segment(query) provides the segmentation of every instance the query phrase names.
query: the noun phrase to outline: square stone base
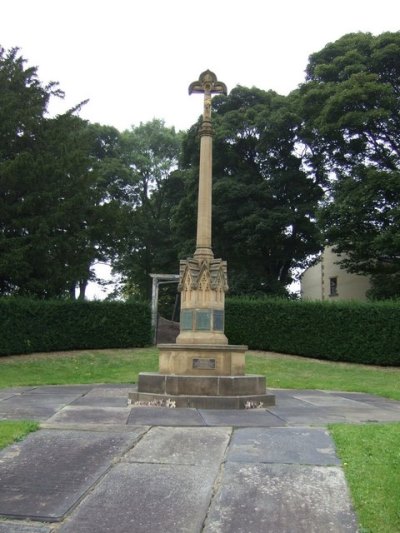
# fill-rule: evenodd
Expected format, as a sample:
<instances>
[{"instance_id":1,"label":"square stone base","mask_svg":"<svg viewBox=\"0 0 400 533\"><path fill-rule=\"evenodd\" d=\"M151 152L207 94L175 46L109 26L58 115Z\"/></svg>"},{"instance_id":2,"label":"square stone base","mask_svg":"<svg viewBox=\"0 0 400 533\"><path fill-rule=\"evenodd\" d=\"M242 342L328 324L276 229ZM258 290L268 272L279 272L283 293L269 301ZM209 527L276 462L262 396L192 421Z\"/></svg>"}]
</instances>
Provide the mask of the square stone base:
<instances>
[{"instance_id":1,"label":"square stone base","mask_svg":"<svg viewBox=\"0 0 400 533\"><path fill-rule=\"evenodd\" d=\"M208 409L242 409L249 405L254 406L261 403L265 406L275 405L275 396L267 393L265 387L265 376L257 375L233 376L186 376L155 373L139 373L138 391L129 394L130 402L151 402L156 401L165 403L169 400L175 402L175 407L186 407Z\"/></svg>"},{"instance_id":2,"label":"square stone base","mask_svg":"<svg viewBox=\"0 0 400 533\"><path fill-rule=\"evenodd\" d=\"M247 350L247 346L232 345L196 344L159 344L159 370L161 374L193 375L196 376L244 376L245 372L245 353Z\"/></svg>"}]
</instances>

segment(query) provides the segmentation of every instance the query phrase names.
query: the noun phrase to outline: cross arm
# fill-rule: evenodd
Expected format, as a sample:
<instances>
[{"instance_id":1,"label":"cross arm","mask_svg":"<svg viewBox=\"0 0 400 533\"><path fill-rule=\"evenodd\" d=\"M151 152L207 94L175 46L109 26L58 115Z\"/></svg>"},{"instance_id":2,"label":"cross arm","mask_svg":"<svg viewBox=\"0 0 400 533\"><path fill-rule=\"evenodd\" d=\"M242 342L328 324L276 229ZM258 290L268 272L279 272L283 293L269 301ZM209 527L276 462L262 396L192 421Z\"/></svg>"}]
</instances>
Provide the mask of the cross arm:
<instances>
[{"instance_id":1,"label":"cross arm","mask_svg":"<svg viewBox=\"0 0 400 533\"><path fill-rule=\"evenodd\" d=\"M218 81L216 75L209 70L205 70L200 76L198 81L192 82L189 86L189 95L195 93L218 94L216 93L227 95L227 88L225 83Z\"/></svg>"}]
</instances>

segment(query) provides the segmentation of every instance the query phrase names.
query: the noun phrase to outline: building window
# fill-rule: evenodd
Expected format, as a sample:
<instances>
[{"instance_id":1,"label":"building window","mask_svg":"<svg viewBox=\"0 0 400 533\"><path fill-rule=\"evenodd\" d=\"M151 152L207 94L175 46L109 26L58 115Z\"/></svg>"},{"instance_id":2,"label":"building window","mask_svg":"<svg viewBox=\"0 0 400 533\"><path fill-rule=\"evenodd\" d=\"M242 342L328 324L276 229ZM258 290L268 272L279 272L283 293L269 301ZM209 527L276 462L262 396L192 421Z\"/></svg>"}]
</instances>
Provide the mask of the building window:
<instances>
[{"instance_id":1,"label":"building window","mask_svg":"<svg viewBox=\"0 0 400 533\"><path fill-rule=\"evenodd\" d=\"M330 283L330 291L329 296L337 296L338 294L338 288L337 277L332 277L329 279Z\"/></svg>"}]
</instances>

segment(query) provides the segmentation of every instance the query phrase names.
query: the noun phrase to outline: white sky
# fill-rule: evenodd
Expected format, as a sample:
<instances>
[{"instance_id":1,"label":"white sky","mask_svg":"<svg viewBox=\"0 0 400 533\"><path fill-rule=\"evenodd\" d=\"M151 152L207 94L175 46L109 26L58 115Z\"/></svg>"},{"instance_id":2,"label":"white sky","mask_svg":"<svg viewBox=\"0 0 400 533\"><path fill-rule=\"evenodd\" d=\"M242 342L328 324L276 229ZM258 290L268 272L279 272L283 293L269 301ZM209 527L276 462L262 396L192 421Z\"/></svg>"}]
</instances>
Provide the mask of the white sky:
<instances>
[{"instance_id":1,"label":"white sky","mask_svg":"<svg viewBox=\"0 0 400 533\"><path fill-rule=\"evenodd\" d=\"M155 118L165 119L167 125L186 130L195 122L202 111L202 103L198 95L188 96L188 87L206 68L214 71L230 90L237 85L276 91L281 94L287 94L303 81L309 55L347 33L361 31L376 34L400 30L400 0L217 0L209 1L177 0L2 0L0 14L0 45L7 49L18 46L30 66L39 66L39 77L42 82L57 81L66 94L65 100L51 104L50 113L60 113L86 99L91 101L81 110L80 117L123 130ZM88 297L102 297L97 287L92 286Z\"/></svg>"},{"instance_id":2,"label":"white sky","mask_svg":"<svg viewBox=\"0 0 400 533\"><path fill-rule=\"evenodd\" d=\"M79 115L92 121L114 126L122 130L157 117L180 129L187 129L195 122L203 107L198 95L188 96L187 87L206 69L212 70L231 89L238 84L286 94L302 82L309 55L348 32L368 31L374 34L400 30L400 0L217 0L211 1L175 0L68 0L3 0L0 12L0 43L6 50L17 45L30 65L38 66L41 82L58 81L66 94L65 100L51 106L51 112L62 112L85 99L91 99Z\"/></svg>"}]
</instances>

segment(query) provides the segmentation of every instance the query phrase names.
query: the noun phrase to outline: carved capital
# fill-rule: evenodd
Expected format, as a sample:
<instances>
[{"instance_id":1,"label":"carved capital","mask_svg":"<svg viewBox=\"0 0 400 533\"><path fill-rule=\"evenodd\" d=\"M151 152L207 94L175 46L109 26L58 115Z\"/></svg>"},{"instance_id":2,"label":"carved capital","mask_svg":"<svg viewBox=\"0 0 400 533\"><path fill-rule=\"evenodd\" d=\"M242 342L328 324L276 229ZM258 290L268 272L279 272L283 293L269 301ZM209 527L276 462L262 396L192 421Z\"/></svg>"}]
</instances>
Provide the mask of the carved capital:
<instances>
[{"instance_id":1,"label":"carved capital","mask_svg":"<svg viewBox=\"0 0 400 533\"><path fill-rule=\"evenodd\" d=\"M199 129L199 135L202 136L211 136L211 138L214 134L214 131L212 126L211 121L203 121Z\"/></svg>"},{"instance_id":2,"label":"carved capital","mask_svg":"<svg viewBox=\"0 0 400 533\"><path fill-rule=\"evenodd\" d=\"M205 290L228 292L227 271L227 262L220 259L213 259L210 261L200 261L194 258L190 258L180 262L180 278L178 288L179 291Z\"/></svg>"}]
</instances>

